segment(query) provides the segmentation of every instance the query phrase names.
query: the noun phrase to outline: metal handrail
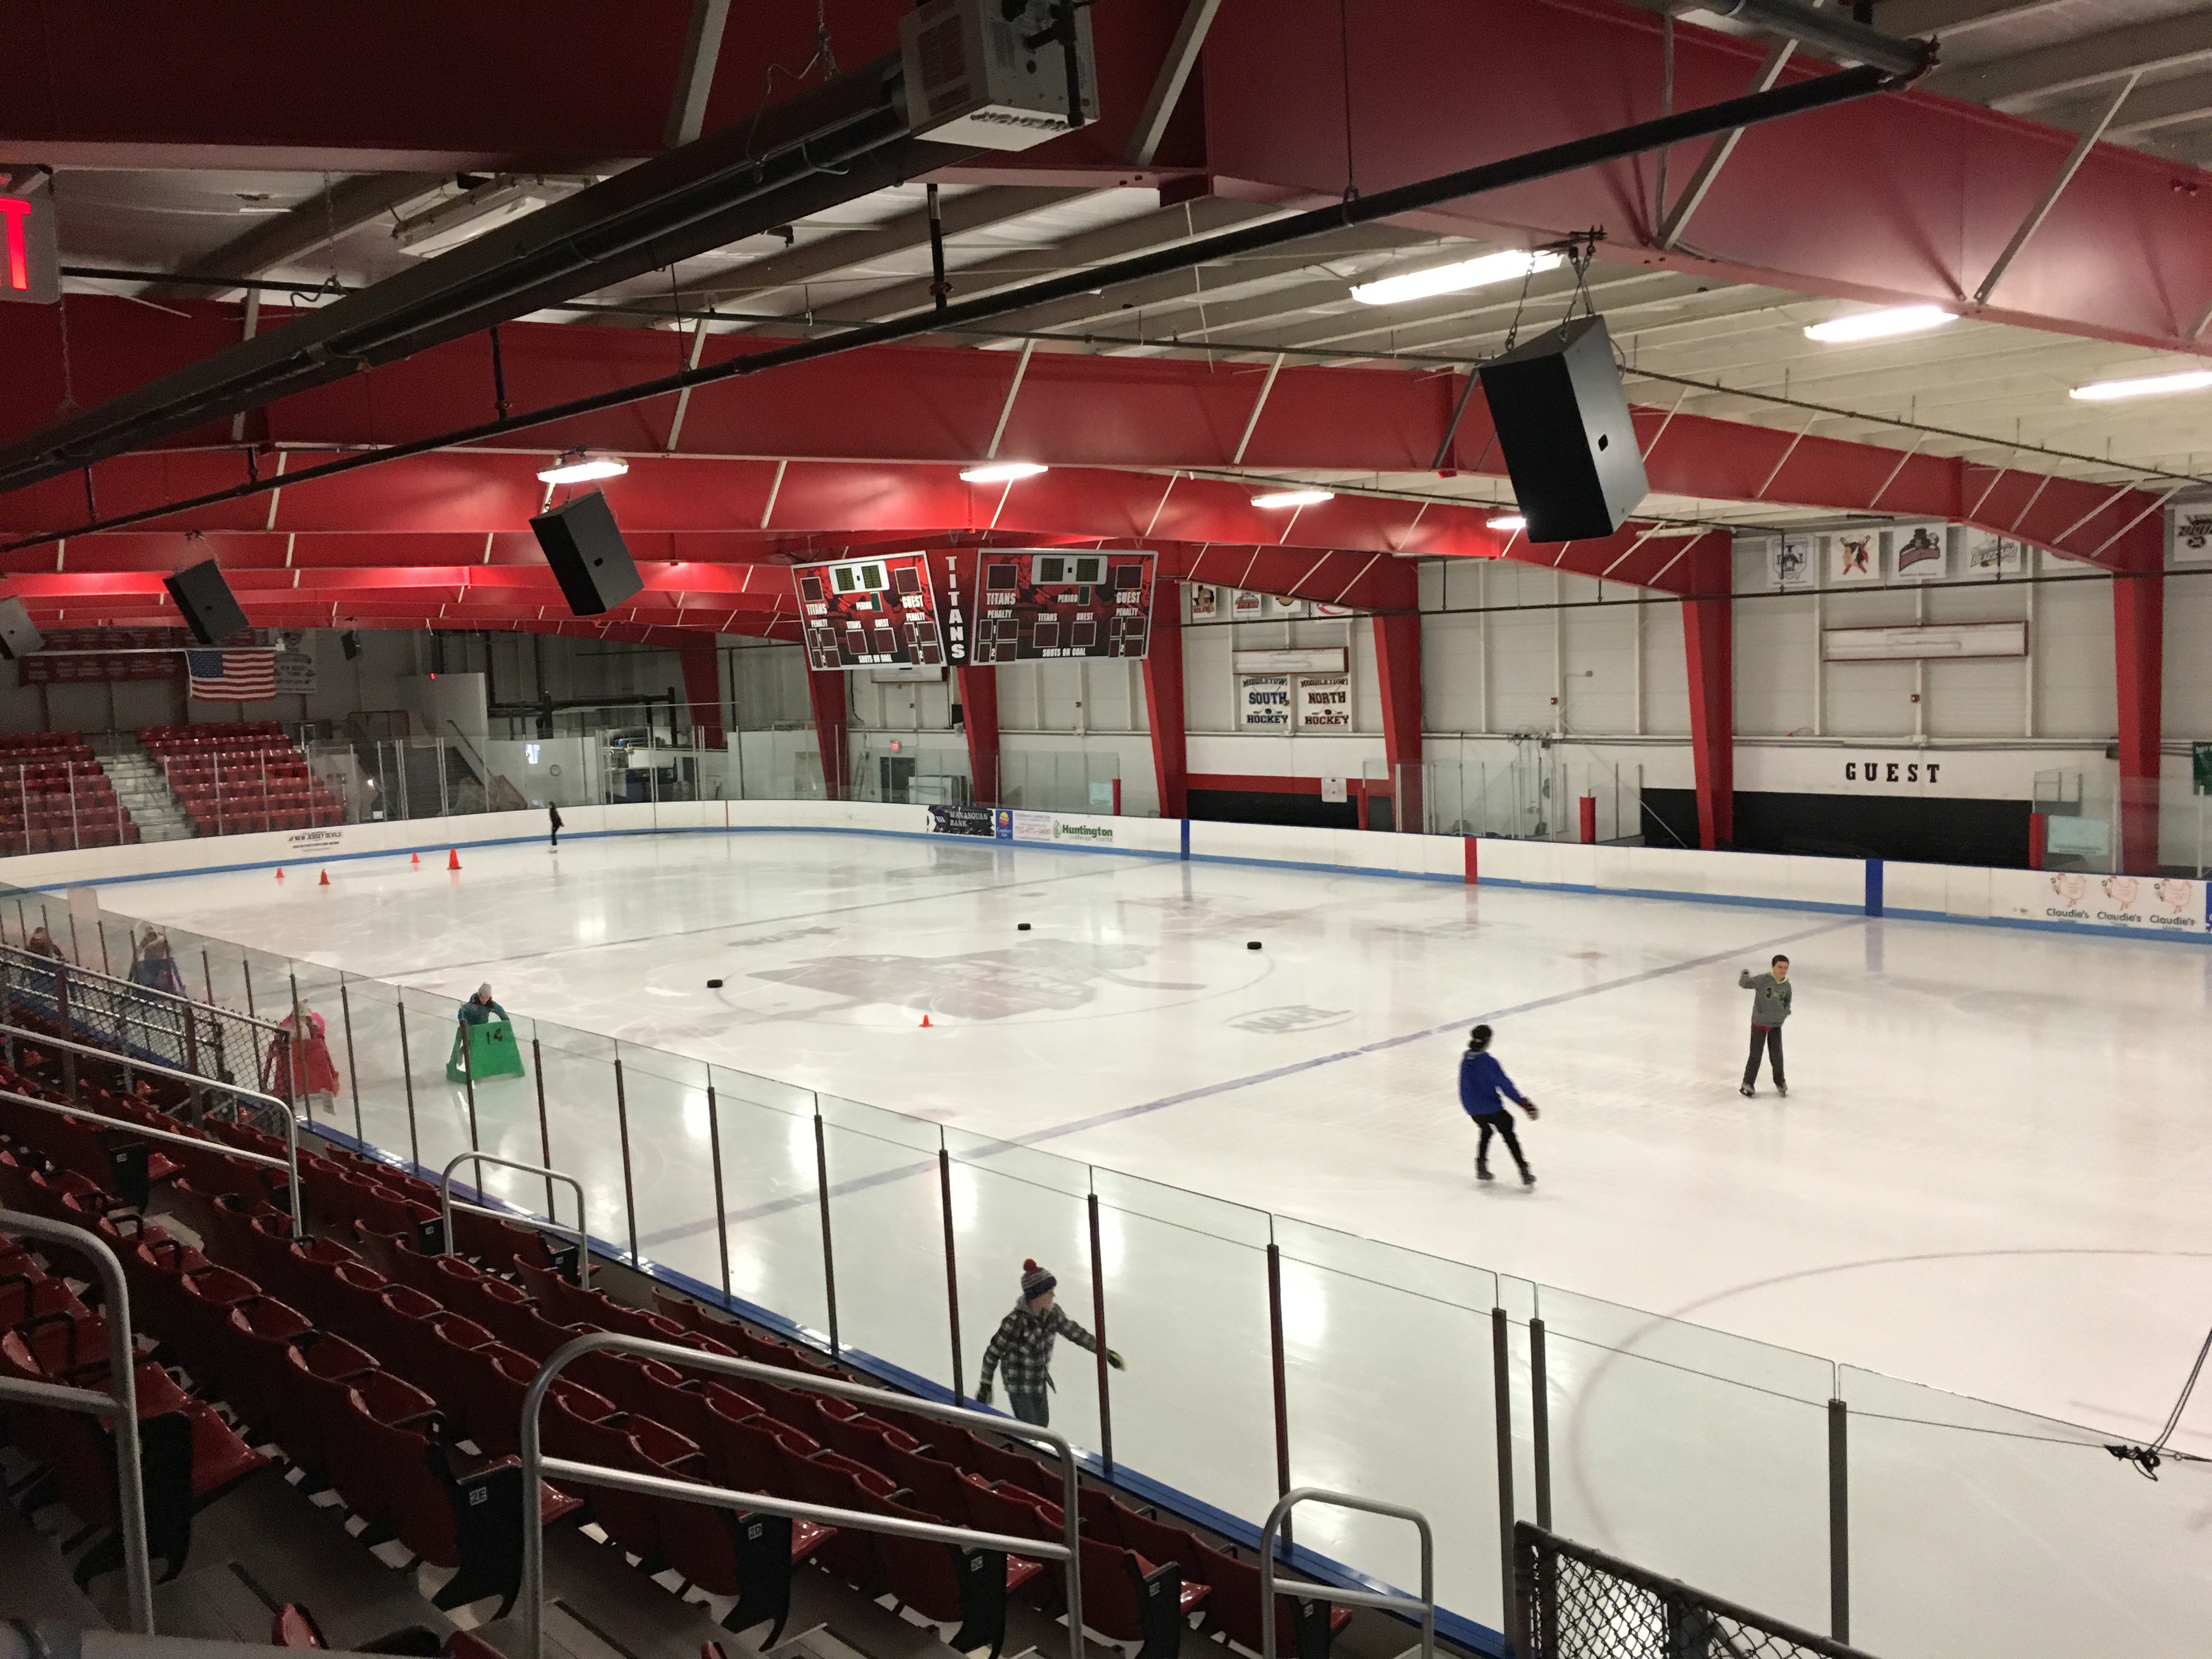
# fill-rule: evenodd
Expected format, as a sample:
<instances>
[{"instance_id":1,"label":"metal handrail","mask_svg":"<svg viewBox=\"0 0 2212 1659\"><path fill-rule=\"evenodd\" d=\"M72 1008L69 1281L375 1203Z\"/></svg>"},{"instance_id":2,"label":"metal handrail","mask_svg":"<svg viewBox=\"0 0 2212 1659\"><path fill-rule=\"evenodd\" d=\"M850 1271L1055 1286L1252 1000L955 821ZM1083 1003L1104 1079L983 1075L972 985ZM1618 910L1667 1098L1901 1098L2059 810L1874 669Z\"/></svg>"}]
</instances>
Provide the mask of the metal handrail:
<instances>
[{"instance_id":1,"label":"metal handrail","mask_svg":"<svg viewBox=\"0 0 2212 1659\"><path fill-rule=\"evenodd\" d=\"M86 1054L133 1070L157 1073L201 1087L222 1091L237 1097L250 1098L276 1108L286 1127L290 1175L292 1218L296 1234L305 1232L297 1175L298 1121L290 1106L278 1097L234 1083L227 1083L158 1063L137 1060L114 1052L0 1022L0 1032ZM204 1136L198 1144L211 1146L228 1154L256 1159L263 1158ZM137 1125L126 1125L148 1133L167 1134Z\"/></svg>"},{"instance_id":2,"label":"metal handrail","mask_svg":"<svg viewBox=\"0 0 2212 1659\"><path fill-rule=\"evenodd\" d=\"M67 958L46 957L22 947L0 942L0 954L22 958L27 965L49 972L58 970L118 988L131 995L160 1000L260 1027L276 1036L288 1036L281 1024L179 993L167 991L88 968Z\"/></svg>"},{"instance_id":3,"label":"metal handrail","mask_svg":"<svg viewBox=\"0 0 2212 1659\"><path fill-rule=\"evenodd\" d=\"M292 1212L295 1231L302 1233L297 1159L296 1125L288 1135L287 1158L282 1159L199 1136L153 1128L131 1120L108 1116L81 1107L44 1100L10 1091L0 1090L0 1101L5 1101L127 1132L134 1135L208 1151L253 1164L285 1170L289 1177Z\"/></svg>"},{"instance_id":4,"label":"metal handrail","mask_svg":"<svg viewBox=\"0 0 2212 1659\"><path fill-rule=\"evenodd\" d=\"M520 1448L524 1498L522 1574L520 1597L523 1631L520 1659L543 1659L544 1527L537 1497L546 1475L665 1498L808 1520L858 1530L974 1547L1069 1564L1065 1590L1071 1659L1086 1659L1082 1620L1078 1465L1070 1442L1051 1430L879 1389L620 1333L599 1332L581 1336L560 1347L545 1361L526 1392L521 1412ZM585 1353L608 1350L635 1353L673 1365L738 1376L862 1401L886 1402L902 1409L1033 1442L1057 1453L1062 1469L1064 1545L699 1485L544 1455L538 1423L544 1400L556 1375Z\"/></svg>"},{"instance_id":5,"label":"metal handrail","mask_svg":"<svg viewBox=\"0 0 2212 1659\"><path fill-rule=\"evenodd\" d=\"M132 1630L149 1636L155 1633L135 1376L136 1353L131 1329L128 1286L119 1261L106 1243L88 1230L16 1212L0 1210L0 1230L64 1246L89 1261L103 1285L111 1394L0 1376L0 1398L19 1399L57 1409L113 1416L118 1494L125 1583L126 1616Z\"/></svg>"},{"instance_id":6,"label":"metal handrail","mask_svg":"<svg viewBox=\"0 0 2212 1659\"><path fill-rule=\"evenodd\" d=\"M1271 1510L1260 1535L1262 1659L1276 1659L1275 1615L1274 1540L1289 1512L1302 1501L1317 1501L1343 1508L1411 1521L1417 1528L1420 1539L1421 1589L1420 1596L1353 1590L1300 1582L1295 1592L1304 1599L1396 1611L1415 1610L1419 1614L1422 1659L1435 1659L1435 1615L1432 1531L1424 1514L1410 1508L1316 1488L1301 1487L1287 1492Z\"/></svg>"},{"instance_id":7,"label":"metal handrail","mask_svg":"<svg viewBox=\"0 0 2212 1659\"><path fill-rule=\"evenodd\" d=\"M578 1178L568 1173L481 1152L465 1152L456 1155L444 1168L441 1179L441 1199L446 1255L454 1254L453 1212L456 1206L505 1219L516 1219L512 1213L488 1206L453 1199L452 1188L454 1170L464 1163L489 1164L566 1182L574 1189L579 1205L578 1222L572 1235L550 1215L544 1218L548 1229L575 1240L579 1253L578 1281L580 1287L588 1287L590 1273L590 1246L586 1224L585 1188Z\"/></svg>"}]
</instances>

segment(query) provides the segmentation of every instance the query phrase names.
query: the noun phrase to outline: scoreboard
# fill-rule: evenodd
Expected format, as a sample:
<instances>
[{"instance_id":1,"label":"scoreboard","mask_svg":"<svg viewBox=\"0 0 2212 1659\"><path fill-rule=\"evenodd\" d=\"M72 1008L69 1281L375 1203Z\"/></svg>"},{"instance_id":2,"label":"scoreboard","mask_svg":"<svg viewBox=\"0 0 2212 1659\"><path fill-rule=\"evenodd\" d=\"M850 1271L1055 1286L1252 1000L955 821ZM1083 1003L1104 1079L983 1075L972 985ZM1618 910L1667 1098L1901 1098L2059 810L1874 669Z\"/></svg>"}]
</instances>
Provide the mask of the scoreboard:
<instances>
[{"instance_id":1,"label":"scoreboard","mask_svg":"<svg viewBox=\"0 0 2212 1659\"><path fill-rule=\"evenodd\" d=\"M944 666L948 659L927 552L916 551L793 567L793 574L799 599L810 666L817 672L830 672L883 665Z\"/></svg>"},{"instance_id":2,"label":"scoreboard","mask_svg":"<svg viewBox=\"0 0 2212 1659\"><path fill-rule=\"evenodd\" d=\"M1146 551L1107 550L1091 552L990 549L980 550L970 660L976 665L1049 659L1115 658L1141 659L1146 655L1154 583L1155 555Z\"/></svg>"}]
</instances>

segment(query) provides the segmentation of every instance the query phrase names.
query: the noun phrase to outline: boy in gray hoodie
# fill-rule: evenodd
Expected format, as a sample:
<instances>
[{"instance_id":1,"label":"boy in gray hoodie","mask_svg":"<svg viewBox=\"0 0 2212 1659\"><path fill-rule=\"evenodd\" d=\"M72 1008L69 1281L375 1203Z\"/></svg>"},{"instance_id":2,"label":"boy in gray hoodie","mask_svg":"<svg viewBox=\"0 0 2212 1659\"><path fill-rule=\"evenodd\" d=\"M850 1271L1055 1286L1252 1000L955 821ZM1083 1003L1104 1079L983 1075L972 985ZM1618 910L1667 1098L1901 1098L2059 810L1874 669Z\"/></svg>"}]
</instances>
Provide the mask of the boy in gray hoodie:
<instances>
[{"instance_id":1,"label":"boy in gray hoodie","mask_svg":"<svg viewBox=\"0 0 2212 1659\"><path fill-rule=\"evenodd\" d=\"M1792 988L1789 982L1790 961L1786 956L1778 955L1771 959L1770 973L1758 975L1744 969L1739 975L1739 988L1754 991L1749 1055L1740 1092L1747 1097L1753 1096L1763 1050L1770 1056L1773 1079L1779 1096L1788 1097L1781 1028L1791 1012Z\"/></svg>"}]
</instances>

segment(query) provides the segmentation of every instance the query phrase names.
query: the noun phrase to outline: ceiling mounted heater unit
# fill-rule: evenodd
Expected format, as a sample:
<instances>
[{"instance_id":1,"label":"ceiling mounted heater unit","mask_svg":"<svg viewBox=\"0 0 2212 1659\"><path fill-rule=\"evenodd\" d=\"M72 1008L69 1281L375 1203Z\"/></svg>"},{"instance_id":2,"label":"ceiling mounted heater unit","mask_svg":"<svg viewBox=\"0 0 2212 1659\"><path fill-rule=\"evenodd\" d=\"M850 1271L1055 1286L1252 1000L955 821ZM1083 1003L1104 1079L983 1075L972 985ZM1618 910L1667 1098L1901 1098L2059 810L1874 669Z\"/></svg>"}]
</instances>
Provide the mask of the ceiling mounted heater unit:
<instances>
[{"instance_id":1,"label":"ceiling mounted heater unit","mask_svg":"<svg viewBox=\"0 0 2212 1659\"><path fill-rule=\"evenodd\" d=\"M1080 113L1071 120L1071 76L1062 35L1066 28L1061 0L1027 0L1010 19L1004 0L929 0L901 19L901 48L909 125L914 135L948 144L1000 150L1025 149L1097 118L1097 82L1088 8L1067 8L1077 41L1073 84L1079 88Z\"/></svg>"}]
</instances>

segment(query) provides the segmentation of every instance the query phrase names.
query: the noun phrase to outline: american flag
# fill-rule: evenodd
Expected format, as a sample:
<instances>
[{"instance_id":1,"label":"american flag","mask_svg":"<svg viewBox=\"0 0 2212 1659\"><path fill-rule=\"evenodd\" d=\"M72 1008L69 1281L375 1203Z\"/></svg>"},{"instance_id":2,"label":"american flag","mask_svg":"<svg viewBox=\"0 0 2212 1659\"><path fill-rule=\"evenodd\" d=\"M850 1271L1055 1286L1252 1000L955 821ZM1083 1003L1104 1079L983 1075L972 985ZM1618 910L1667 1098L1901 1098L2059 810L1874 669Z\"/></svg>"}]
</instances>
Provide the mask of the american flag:
<instances>
[{"instance_id":1,"label":"american flag","mask_svg":"<svg viewBox=\"0 0 2212 1659\"><path fill-rule=\"evenodd\" d=\"M236 649L191 649L185 652L190 696L207 702L246 702L273 699L276 695L274 648L240 648Z\"/></svg>"}]
</instances>

